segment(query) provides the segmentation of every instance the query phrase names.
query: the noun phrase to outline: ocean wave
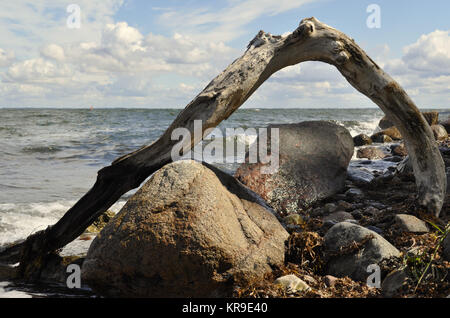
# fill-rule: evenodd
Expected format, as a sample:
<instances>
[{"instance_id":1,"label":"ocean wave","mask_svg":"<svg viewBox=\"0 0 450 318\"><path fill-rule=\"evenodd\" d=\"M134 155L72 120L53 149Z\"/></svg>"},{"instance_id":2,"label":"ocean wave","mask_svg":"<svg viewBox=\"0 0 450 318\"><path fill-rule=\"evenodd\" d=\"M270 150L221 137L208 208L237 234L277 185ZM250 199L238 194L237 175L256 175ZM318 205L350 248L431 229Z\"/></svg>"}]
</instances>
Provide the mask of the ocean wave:
<instances>
[{"instance_id":1,"label":"ocean wave","mask_svg":"<svg viewBox=\"0 0 450 318\"><path fill-rule=\"evenodd\" d=\"M48 226L56 223L64 214L68 210L76 203L76 201L68 200L66 201L28 203L6 203L0 204L0 246L14 242L18 240L24 239L34 232L45 229ZM109 209L115 213L118 213L125 203L125 201L120 200Z\"/></svg>"}]
</instances>

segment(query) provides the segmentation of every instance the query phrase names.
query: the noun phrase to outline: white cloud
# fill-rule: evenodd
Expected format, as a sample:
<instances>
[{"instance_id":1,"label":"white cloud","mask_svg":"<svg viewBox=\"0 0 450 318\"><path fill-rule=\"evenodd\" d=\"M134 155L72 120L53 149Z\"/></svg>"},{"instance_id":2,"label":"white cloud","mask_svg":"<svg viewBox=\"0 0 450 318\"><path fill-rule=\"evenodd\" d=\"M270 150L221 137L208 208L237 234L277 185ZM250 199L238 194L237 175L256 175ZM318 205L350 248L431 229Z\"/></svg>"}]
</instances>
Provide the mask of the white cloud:
<instances>
[{"instance_id":1,"label":"white cloud","mask_svg":"<svg viewBox=\"0 0 450 318\"><path fill-rule=\"evenodd\" d=\"M50 45L46 45L41 51L41 55L49 59L54 59L52 60L60 61L64 60L65 55L64 53L64 49L60 46L56 44L48 44Z\"/></svg>"},{"instance_id":2,"label":"white cloud","mask_svg":"<svg viewBox=\"0 0 450 318\"><path fill-rule=\"evenodd\" d=\"M245 32L243 27L260 17L265 15L267 16L276 15L302 6L308 3L317 2L317 0L280 0L276 1L270 0L248 0L240 1L230 0L227 7L218 9L213 6L199 9L185 10L168 10L160 16L160 22L178 32L182 32L201 39L202 40L222 41L227 42L240 36Z\"/></svg>"},{"instance_id":3,"label":"white cloud","mask_svg":"<svg viewBox=\"0 0 450 318\"><path fill-rule=\"evenodd\" d=\"M402 59L407 66L412 70L434 75L450 75L450 35L448 30L446 31L437 30L433 32L422 36L414 43L404 48L404 55Z\"/></svg>"}]
</instances>

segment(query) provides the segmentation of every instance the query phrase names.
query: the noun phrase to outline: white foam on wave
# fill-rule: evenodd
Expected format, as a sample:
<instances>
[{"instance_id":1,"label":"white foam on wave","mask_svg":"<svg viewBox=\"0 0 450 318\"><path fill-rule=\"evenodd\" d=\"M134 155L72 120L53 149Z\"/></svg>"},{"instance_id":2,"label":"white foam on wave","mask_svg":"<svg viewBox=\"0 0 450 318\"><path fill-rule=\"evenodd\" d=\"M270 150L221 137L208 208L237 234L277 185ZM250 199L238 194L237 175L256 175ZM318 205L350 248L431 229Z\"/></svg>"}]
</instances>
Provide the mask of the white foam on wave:
<instances>
[{"instance_id":1,"label":"white foam on wave","mask_svg":"<svg viewBox=\"0 0 450 318\"><path fill-rule=\"evenodd\" d=\"M0 204L0 246L14 242L26 238L31 234L37 231L42 230L49 226L54 224L63 216L65 212L73 206L77 201L66 201L47 202L35 203L8 203ZM119 201L110 208L112 212L116 213L122 208L126 201Z\"/></svg>"},{"instance_id":2,"label":"white foam on wave","mask_svg":"<svg viewBox=\"0 0 450 318\"><path fill-rule=\"evenodd\" d=\"M8 282L0 282L0 298L32 298L32 296L31 295L21 291L13 290L9 290L8 287L11 284Z\"/></svg>"}]
</instances>

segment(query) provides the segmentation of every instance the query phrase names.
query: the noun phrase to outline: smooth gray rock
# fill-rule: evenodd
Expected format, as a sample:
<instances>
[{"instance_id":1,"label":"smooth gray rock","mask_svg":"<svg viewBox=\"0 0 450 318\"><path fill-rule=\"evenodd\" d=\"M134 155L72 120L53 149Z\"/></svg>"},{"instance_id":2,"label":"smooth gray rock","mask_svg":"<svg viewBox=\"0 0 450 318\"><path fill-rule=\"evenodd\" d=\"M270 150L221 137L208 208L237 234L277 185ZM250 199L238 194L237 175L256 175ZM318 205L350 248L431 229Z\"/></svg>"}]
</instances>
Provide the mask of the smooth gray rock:
<instances>
[{"instance_id":1,"label":"smooth gray rock","mask_svg":"<svg viewBox=\"0 0 450 318\"><path fill-rule=\"evenodd\" d=\"M337 211L325 217L324 218L323 220L324 222L329 221L342 222L348 220L352 220L354 219L351 213L343 211Z\"/></svg>"},{"instance_id":2,"label":"smooth gray rock","mask_svg":"<svg viewBox=\"0 0 450 318\"><path fill-rule=\"evenodd\" d=\"M262 206L249 195L246 188L238 184L234 178L220 174L195 161L180 161L165 166L154 174L144 186L130 198L122 209L106 226L92 243L82 269L82 280L100 295L118 297L219 297L232 296L233 284L262 279L265 274L271 272L273 267L284 263L284 244L289 235L271 212Z\"/></svg>"},{"instance_id":3,"label":"smooth gray rock","mask_svg":"<svg viewBox=\"0 0 450 318\"><path fill-rule=\"evenodd\" d=\"M412 215L402 214L397 214L395 217L395 221L397 226L399 227L401 231L415 233L426 233L430 232L425 222Z\"/></svg>"},{"instance_id":4,"label":"smooth gray rock","mask_svg":"<svg viewBox=\"0 0 450 318\"><path fill-rule=\"evenodd\" d=\"M404 270L399 269L393 271L389 273L383 281L381 287L383 296L387 297L391 297L395 296L402 287L407 281L408 277Z\"/></svg>"},{"instance_id":5,"label":"smooth gray rock","mask_svg":"<svg viewBox=\"0 0 450 318\"><path fill-rule=\"evenodd\" d=\"M386 240L378 234L368 229L358 225L347 222L342 222L333 226L326 234L324 238L325 254L331 257L327 267L327 274L339 277L343 277L348 276L355 280L362 281L366 281L368 276L367 267L372 264L377 264L384 259L392 257L400 257L400 252ZM370 234L373 238L369 239L359 251L352 251L350 254L338 255L336 257L335 253L339 253L341 249L350 246L355 242L361 242L369 236Z\"/></svg>"}]
</instances>

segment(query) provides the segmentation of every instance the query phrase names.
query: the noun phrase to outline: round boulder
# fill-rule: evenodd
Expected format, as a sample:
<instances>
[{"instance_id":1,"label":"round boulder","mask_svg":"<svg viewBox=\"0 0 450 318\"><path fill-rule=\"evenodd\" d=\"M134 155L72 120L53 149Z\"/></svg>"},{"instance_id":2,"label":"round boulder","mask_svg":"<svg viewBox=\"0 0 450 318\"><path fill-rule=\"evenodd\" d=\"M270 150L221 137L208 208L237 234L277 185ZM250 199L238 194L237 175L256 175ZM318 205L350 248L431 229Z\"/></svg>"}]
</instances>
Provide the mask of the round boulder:
<instances>
[{"instance_id":1,"label":"round boulder","mask_svg":"<svg viewBox=\"0 0 450 318\"><path fill-rule=\"evenodd\" d=\"M248 282L260 279L275 266L284 263L284 242L289 236L273 214L251 196L249 191L230 176L226 178L202 164L194 161L180 161L165 166L154 174L146 184L130 198L118 214L109 222L92 243L82 269L82 279L99 295L117 297L231 297L234 284Z\"/></svg>"},{"instance_id":2,"label":"round boulder","mask_svg":"<svg viewBox=\"0 0 450 318\"><path fill-rule=\"evenodd\" d=\"M279 136L279 149L271 149L272 153L279 152L279 169L273 173L264 174L262 168L267 165L260 163L244 163L237 170L235 174L236 178L257 193L279 213L283 215L294 213L307 207L312 203L337 193L343 189L347 173L347 168L353 154L354 148L353 139L346 128L326 121L312 121L293 124L287 124L269 125L269 130L278 128Z\"/></svg>"}]
</instances>

